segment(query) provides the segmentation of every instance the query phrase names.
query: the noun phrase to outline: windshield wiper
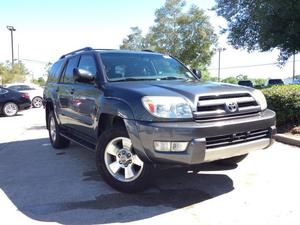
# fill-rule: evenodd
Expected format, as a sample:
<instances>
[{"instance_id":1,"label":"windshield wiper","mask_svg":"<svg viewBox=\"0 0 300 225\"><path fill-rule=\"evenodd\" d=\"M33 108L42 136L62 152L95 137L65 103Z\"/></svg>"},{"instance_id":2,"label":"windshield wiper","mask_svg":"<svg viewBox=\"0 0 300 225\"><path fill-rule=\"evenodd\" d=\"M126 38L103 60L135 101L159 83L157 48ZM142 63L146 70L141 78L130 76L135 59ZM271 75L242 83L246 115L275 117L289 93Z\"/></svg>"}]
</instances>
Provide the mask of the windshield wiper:
<instances>
[{"instance_id":1,"label":"windshield wiper","mask_svg":"<svg viewBox=\"0 0 300 225\"><path fill-rule=\"evenodd\" d=\"M128 78L123 78L114 80L110 80L111 82L115 82L128 81L138 81L153 80L157 80L154 78L140 78L126 77Z\"/></svg>"},{"instance_id":2,"label":"windshield wiper","mask_svg":"<svg viewBox=\"0 0 300 225\"><path fill-rule=\"evenodd\" d=\"M185 78L174 76L165 76L167 77L163 77L157 78L160 80L187 80L187 78Z\"/></svg>"}]
</instances>

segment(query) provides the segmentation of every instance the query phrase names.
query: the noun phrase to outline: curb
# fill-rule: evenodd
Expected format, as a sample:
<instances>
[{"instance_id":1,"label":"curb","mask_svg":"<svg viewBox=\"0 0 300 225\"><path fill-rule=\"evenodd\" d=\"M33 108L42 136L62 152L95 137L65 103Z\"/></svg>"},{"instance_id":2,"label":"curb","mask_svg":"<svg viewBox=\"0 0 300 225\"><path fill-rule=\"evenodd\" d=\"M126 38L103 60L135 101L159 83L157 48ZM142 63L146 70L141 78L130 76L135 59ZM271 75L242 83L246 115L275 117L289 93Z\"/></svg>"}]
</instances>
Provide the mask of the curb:
<instances>
[{"instance_id":1,"label":"curb","mask_svg":"<svg viewBox=\"0 0 300 225\"><path fill-rule=\"evenodd\" d=\"M281 134L276 134L274 138L276 141L291 145L298 147L300 147L300 140L299 138L295 138L287 135Z\"/></svg>"}]
</instances>

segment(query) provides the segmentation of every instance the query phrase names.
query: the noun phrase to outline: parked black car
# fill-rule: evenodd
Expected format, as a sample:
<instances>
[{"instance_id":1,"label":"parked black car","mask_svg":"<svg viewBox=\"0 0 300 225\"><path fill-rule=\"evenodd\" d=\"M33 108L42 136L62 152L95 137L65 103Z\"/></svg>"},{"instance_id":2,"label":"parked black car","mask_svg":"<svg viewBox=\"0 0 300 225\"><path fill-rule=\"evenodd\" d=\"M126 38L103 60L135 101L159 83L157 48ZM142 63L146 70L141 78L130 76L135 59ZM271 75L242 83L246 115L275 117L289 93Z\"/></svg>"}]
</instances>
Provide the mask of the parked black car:
<instances>
[{"instance_id":1,"label":"parked black car","mask_svg":"<svg viewBox=\"0 0 300 225\"><path fill-rule=\"evenodd\" d=\"M273 143L272 138L276 131L275 122L275 113L267 108L267 102L261 91L250 88L234 85L201 81L197 75L172 56L146 51L99 50L90 48L85 48L64 55L52 66L44 92L46 122L51 143L54 148L65 148L72 141L96 152L96 164L101 175L112 187L125 192L134 192L142 190L151 180L150 176L153 165L161 164L190 165L214 161L225 164L234 164L244 159L250 151L268 148Z\"/></svg>"},{"instance_id":2,"label":"parked black car","mask_svg":"<svg viewBox=\"0 0 300 225\"><path fill-rule=\"evenodd\" d=\"M266 87L271 86L280 85L284 85L284 83L282 79L270 79L266 82L265 86L268 86Z\"/></svg>"},{"instance_id":3,"label":"parked black car","mask_svg":"<svg viewBox=\"0 0 300 225\"><path fill-rule=\"evenodd\" d=\"M251 80L240 80L239 82L238 80L238 85L250 87L253 87L253 84Z\"/></svg>"},{"instance_id":4,"label":"parked black car","mask_svg":"<svg viewBox=\"0 0 300 225\"><path fill-rule=\"evenodd\" d=\"M7 88L1 87L0 88L0 114L4 114L6 116L12 116L16 115L19 111L23 110L28 109L31 107L31 103L29 95L26 93L21 93Z\"/></svg>"}]
</instances>

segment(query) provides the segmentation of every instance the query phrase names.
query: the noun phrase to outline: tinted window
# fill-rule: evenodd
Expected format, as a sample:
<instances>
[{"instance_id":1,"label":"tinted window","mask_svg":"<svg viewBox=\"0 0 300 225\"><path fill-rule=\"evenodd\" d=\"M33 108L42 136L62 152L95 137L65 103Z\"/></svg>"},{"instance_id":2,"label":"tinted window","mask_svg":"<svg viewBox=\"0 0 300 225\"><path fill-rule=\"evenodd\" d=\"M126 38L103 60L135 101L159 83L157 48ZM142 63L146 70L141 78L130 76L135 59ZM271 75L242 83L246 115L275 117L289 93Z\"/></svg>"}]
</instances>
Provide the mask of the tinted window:
<instances>
[{"instance_id":1,"label":"tinted window","mask_svg":"<svg viewBox=\"0 0 300 225\"><path fill-rule=\"evenodd\" d=\"M55 63L54 63L49 72L48 77L48 82L56 82L58 81L61 70L61 68L63 65L64 61L62 60L60 61L59 61Z\"/></svg>"},{"instance_id":2,"label":"tinted window","mask_svg":"<svg viewBox=\"0 0 300 225\"><path fill-rule=\"evenodd\" d=\"M35 90L35 89L27 85L19 85L18 88L19 91L31 90Z\"/></svg>"},{"instance_id":3,"label":"tinted window","mask_svg":"<svg viewBox=\"0 0 300 225\"><path fill-rule=\"evenodd\" d=\"M283 85L284 84L282 80L280 79L271 79L273 80L269 80L269 85Z\"/></svg>"},{"instance_id":4,"label":"tinted window","mask_svg":"<svg viewBox=\"0 0 300 225\"><path fill-rule=\"evenodd\" d=\"M20 89L19 85L12 85L14 86L10 86L7 88L17 91Z\"/></svg>"},{"instance_id":5,"label":"tinted window","mask_svg":"<svg viewBox=\"0 0 300 225\"><path fill-rule=\"evenodd\" d=\"M76 68L78 64L78 60L79 58L77 55L76 57L70 58L68 61L67 66L65 70L62 82L65 83L74 83L73 76L73 72L74 68Z\"/></svg>"},{"instance_id":6,"label":"tinted window","mask_svg":"<svg viewBox=\"0 0 300 225\"><path fill-rule=\"evenodd\" d=\"M81 69L88 71L94 76L96 76L96 74L97 70L95 61L93 56L91 55L82 55L80 59L80 60L78 68Z\"/></svg>"}]
</instances>

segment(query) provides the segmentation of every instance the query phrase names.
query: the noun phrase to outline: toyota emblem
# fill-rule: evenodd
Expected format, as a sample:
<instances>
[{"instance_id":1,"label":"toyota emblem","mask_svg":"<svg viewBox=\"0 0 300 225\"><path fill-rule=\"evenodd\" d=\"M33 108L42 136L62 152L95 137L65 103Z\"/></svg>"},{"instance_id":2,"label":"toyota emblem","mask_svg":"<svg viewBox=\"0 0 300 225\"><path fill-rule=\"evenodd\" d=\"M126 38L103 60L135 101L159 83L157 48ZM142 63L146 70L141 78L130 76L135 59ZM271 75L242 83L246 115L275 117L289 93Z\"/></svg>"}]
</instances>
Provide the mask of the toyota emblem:
<instances>
[{"instance_id":1,"label":"toyota emblem","mask_svg":"<svg viewBox=\"0 0 300 225\"><path fill-rule=\"evenodd\" d=\"M237 102L231 101L230 102L226 102L225 104L226 108L227 111L233 113L237 111L238 110L238 106Z\"/></svg>"}]
</instances>

